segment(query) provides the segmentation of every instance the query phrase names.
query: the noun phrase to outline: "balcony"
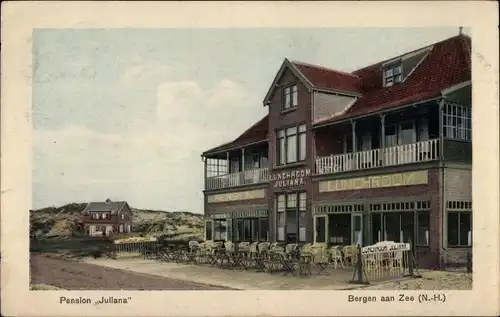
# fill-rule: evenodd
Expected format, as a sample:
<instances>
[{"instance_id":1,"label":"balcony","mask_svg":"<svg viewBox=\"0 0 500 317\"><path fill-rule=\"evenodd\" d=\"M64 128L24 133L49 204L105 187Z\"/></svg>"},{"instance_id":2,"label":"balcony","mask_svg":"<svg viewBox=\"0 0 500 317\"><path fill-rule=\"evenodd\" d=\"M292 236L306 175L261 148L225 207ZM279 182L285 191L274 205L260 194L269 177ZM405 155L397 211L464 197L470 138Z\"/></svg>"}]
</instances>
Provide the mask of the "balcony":
<instances>
[{"instance_id":1,"label":"balcony","mask_svg":"<svg viewBox=\"0 0 500 317\"><path fill-rule=\"evenodd\" d=\"M346 172L381 167L386 167L437 160L439 159L439 139L424 141L411 144L400 145L365 151L320 157L316 158L315 165L315 171L316 175Z\"/></svg>"},{"instance_id":2,"label":"balcony","mask_svg":"<svg viewBox=\"0 0 500 317\"><path fill-rule=\"evenodd\" d=\"M210 190L226 188L248 185L263 183L270 181L269 168L260 168L258 169L253 169L240 172L221 175L217 176L207 177L206 182L206 189Z\"/></svg>"}]
</instances>

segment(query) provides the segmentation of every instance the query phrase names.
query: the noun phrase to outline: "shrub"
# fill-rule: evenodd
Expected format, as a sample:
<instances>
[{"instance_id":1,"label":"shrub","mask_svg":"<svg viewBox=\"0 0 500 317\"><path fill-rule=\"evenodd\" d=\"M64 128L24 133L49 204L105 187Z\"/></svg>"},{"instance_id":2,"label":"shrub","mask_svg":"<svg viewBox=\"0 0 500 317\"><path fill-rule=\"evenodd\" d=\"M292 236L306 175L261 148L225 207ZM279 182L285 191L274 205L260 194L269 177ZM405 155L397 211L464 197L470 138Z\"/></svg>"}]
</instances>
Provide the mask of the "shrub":
<instances>
[{"instance_id":1,"label":"shrub","mask_svg":"<svg viewBox=\"0 0 500 317\"><path fill-rule=\"evenodd\" d=\"M90 256L91 256L95 259L103 257L102 256L102 251L99 249L92 249L94 250L90 251Z\"/></svg>"}]
</instances>

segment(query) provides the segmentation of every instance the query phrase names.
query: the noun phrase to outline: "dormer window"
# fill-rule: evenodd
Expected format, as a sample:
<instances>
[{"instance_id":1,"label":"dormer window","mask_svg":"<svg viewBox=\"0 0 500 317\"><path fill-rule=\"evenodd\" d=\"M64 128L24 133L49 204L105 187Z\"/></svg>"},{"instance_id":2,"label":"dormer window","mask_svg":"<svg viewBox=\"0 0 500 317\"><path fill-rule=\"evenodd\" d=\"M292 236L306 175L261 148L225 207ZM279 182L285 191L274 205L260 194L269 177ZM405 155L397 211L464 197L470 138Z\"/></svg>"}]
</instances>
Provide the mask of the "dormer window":
<instances>
[{"instance_id":1,"label":"dormer window","mask_svg":"<svg viewBox=\"0 0 500 317\"><path fill-rule=\"evenodd\" d=\"M399 62L398 64L393 64L389 66L384 69L384 86L387 87L393 86L393 85L401 82L402 80L402 66Z\"/></svg>"},{"instance_id":2,"label":"dormer window","mask_svg":"<svg viewBox=\"0 0 500 317\"><path fill-rule=\"evenodd\" d=\"M286 110L297 106L298 104L298 92L297 85L292 85L285 87L283 90L283 109Z\"/></svg>"}]
</instances>

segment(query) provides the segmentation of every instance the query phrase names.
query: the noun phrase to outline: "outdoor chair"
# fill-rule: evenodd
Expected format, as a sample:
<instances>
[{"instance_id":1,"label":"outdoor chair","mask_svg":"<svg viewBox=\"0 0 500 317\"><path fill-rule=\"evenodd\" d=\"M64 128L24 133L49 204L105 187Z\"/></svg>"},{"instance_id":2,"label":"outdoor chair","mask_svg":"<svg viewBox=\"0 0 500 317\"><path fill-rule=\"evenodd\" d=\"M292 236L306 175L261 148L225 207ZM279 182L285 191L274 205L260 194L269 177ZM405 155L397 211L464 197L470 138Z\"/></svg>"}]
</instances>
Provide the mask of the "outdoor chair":
<instances>
[{"instance_id":1,"label":"outdoor chair","mask_svg":"<svg viewBox=\"0 0 500 317\"><path fill-rule=\"evenodd\" d=\"M351 266L354 265L357 254L357 246L355 245L347 245L343 247L342 251L344 255L344 263L351 265Z\"/></svg>"},{"instance_id":2,"label":"outdoor chair","mask_svg":"<svg viewBox=\"0 0 500 317\"><path fill-rule=\"evenodd\" d=\"M332 246L330 249L330 260L334 267L335 268L339 267L337 266L344 267L344 262L341 251L338 246Z\"/></svg>"},{"instance_id":3,"label":"outdoor chair","mask_svg":"<svg viewBox=\"0 0 500 317\"><path fill-rule=\"evenodd\" d=\"M311 261L312 257L311 250L311 243L306 243L299 248L299 274L302 275L306 275L311 273Z\"/></svg>"},{"instance_id":4,"label":"outdoor chair","mask_svg":"<svg viewBox=\"0 0 500 317\"><path fill-rule=\"evenodd\" d=\"M224 245L222 241L217 241L212 244L212 247L210 255L211 255L211 265L221 267L223 263L222 262L224 258L225 252L224 248L223 247Z\"/></svg>"},{"instance_id":5,"label":"outdoor chair","mask_svg":"<svg viewBox=\"0 0 500 317\"><path fill-rule=\"evenodd\" d=\"M268 251L268 255L265 261L265 265L266 269L269 273L273 273L278 272L282 263L282 259L284 255L284 249L283 247L278 245L278 243L272 243L270 246Z\"/></svg>"},{"instance_id":6,"label":"outdoor chair","mask_svg":"<svg viewBox=\"0 0 500 317\"><path fill-rule=\"evenodd\" d=\"M310 248L312 260L312 266L315 267L320 268L316 275L320 275L323 271L325 275L329 275L329 274L326 270L329 263L329 259L327 249L325 245L321 244L322 245L312 245Z\"/></svg>"},{"instance_id":7,"label":"outdoor chair","mask_svg":"<svg viewBox=\"0 0 500 317\"><path fill-rule=\"evenodd\" d=\"M296 270L296 266L295 266L298 262L298 253L299 249L297 244L293 243L294 244L290 244L286 245L284 252L280 257L281 263L280 262L282 271L283 269L284 275L291 274L296 275L295 268Z\"/></svg>"},{"instance_id":8,"label":"outdoor chair","mask_svg":"<svg viewBox=\"0 0 500 317\"><path fill-rule=\"evenodd\" d=\"M268 257L268 253L270 245L270 243L268 242L263 242L258 244L258 255L256 263L257 268L261 270L265 270L266 269L265 264Z\"/></svg>"},{"instance_id":9,"label":"outdoor chair","mask_svg":"<svg viewBox=\"0 0 500 317\"><path fill-rule=\"evenodd\" d=\"M235 247L233 242L229 241L228 241L224 243L224 252L221 256L221 263L222 267L224 264L224 260L228 261L227 262L227 265L231 268L235 266L236 255L235 254Z\"/></svg>"},{"instance_id":10,"label":"outdoor chair","mask_svg":"<svg viewBox=\"0 0 500 317\"><path fill-rule=\"evenodd\" d=\"M248 267L248 262L250 262L250 243L248 242L240 242L238 245L238 255L239 259L238 264L245 269Z\"/></svg>"},{"instance_id":11,"label":"outdoor chair","mask_svg":"<svg viewBox=\"0 0 500 317\"><path fill-rule=\"evenodd\" d=\"M259 256L259 252L258 247L259 243L258 242L254 242L250 244L249 252L250 258L250 266L259 268L259 260L260 260Z\"/></svg>"},{"instance_id":12,"label":"outdoor chair","mask_svg":"<svg viewBox=\"0 0 500 317\"><path fill-rule=\"evenodd\" d=\"M200 247L199 241L193 240L188 243L189 250L187 254L187 263L196 263L196 259L198 255Z\"/></svg>"}]
</instances>

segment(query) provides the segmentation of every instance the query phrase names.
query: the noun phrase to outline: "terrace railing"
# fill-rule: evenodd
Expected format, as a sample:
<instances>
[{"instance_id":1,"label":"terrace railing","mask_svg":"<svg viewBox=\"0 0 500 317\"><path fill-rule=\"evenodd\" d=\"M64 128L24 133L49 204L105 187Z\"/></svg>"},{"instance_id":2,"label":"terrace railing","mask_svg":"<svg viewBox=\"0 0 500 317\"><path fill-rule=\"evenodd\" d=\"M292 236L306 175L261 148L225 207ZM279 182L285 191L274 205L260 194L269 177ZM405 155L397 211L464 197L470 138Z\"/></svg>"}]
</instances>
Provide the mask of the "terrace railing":
<instances>
[{"instance_id":1,"label":"terrace railing","mask_svg":"<svg viewBox=\"0 0 500 317\"><path fill-rule=\"evenodd\" d=\"M429 161L435 160L439 159L439 139L430 140L409 144L400 145L377 149L358 152L320 157L316 158L315 169L315 174L326 174L344 172L373 168L399 165Z\"/></svg>"},{"instance_id":2,"label":"terrace railing","mask_svg":"<svg viewBox=\"0 0 500 317\"><path fill-rule=\"evenodd\" d=\"M209 190L225 188L234 187L245 185L256 184L270 181L269 168L261 168L257 169L246 170L241 172L233 173L223 175L208 177L206 180L206 189Z\"/></svg>"}]
</instances>

